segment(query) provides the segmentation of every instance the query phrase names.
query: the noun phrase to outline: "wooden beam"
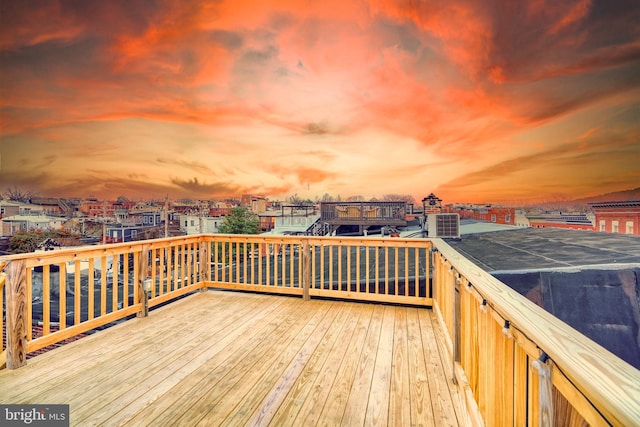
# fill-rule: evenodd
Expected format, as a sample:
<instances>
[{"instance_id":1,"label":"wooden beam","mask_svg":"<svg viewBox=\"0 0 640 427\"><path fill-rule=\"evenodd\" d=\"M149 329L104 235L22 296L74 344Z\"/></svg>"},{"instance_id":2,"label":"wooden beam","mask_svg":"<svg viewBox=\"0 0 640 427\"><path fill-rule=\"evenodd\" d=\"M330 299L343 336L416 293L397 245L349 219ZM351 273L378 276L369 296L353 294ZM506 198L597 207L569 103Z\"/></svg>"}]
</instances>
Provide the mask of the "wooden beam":
<instances>
[{"instance_id":1,"label":"wooden beam","mask_svg":"<svg viewBox=\"0 0 640 427\"><path fill-rule=\"evenodd\" d=\"M7 350L6 351L6 363L7 369L16 369L22 366L26 365L27 345L27 324L30 320L27 313L27 304L31 304L27 299L26 274L25 260L14 260L9 263L6 268L6 289L7 293L6 314Z\"/></svg>"},{"instance_id":2,"label":"wooden beam","mask_svg":"<svg viewBox=\"0 0 640 427\"><path fill-rule=\"evenodd\" d=\"M138 288L138 302L142 306L140 311L138 312L137 317L148 317L148 297L147 292L145 288L145 281L147 277L149 251L147 247L143 247L143 248L139 254L138 261L137 290Z\"/></svg>"},{"instance_id":3,"label":"wooden beam","mask_svg":"<svg viewBox=\"0 0 640 427\"><path fill-rule=\"evenodd\" d=\"M302 272L303 294L303 299L306 301L310 299L309 292L311 277L311 269L310 267L311 263L311 259L310 254L309 245L307 240L305 240L302 246L302 251L303 265Z\"/></svg>"},{"instance_id":4,"label":"wooden beam","mask_svg":"<svg viewBox=\"0 0 640 427\"><path fill-rule=\"evenodd\" d=\"M490 302L491 309L499 318L509 320L512 328L547 354L553 362L564 374L576 393L563 392L570 397L581 393L611 425L635 425L640 417L640 407L637 403L637 398L640 394L640 371L585 336L512 289L471 262L441 239L431 239L441 256L472 283L475 290ZM580 399L569 402L580 412L587 414L590 410L584 409ZM437 293L436 303L440 304L443 296Z\"/></svg>"}]
</instances>

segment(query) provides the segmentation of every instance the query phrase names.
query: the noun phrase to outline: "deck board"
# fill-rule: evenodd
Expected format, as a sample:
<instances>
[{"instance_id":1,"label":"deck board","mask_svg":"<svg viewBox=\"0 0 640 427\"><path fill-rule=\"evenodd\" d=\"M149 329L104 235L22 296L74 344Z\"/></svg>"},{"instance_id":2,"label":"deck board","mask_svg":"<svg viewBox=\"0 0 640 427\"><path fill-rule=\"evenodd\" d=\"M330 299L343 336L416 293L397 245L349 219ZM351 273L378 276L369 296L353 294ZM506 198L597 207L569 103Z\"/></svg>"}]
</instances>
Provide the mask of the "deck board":
<instances>
[{"instance_id":1,"label":"deck board","mask_svg":"<svg viewBox=\"0 0 640 427\"><path fill-rule=\"evenodd\" d=\"M4 403L66 403L70 405L71 425L426 425L467 425L467 418L457 389L450 380L450 368L440 330L431 310L422 308L323 300L304 301L300 298L234 292L211 291L197 294L152 311L148 318L133 319L29 360L28 365L20 369L0 371L0 400Z\"/></svg>"}]
</instances>

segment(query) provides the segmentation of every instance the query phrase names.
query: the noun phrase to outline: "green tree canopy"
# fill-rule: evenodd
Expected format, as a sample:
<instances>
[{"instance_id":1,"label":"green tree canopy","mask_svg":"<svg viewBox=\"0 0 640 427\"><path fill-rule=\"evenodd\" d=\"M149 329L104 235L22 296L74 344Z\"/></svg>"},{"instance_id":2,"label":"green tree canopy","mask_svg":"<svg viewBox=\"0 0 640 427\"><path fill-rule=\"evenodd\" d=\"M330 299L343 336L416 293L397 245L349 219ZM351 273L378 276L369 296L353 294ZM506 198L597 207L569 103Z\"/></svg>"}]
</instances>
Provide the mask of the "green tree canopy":
<instances>
[{"instance_id":1,"label":"green tree canopy","mask_svg":"<svg viewBox=\"0 0 640 427\"><path fill-rule=\"evenodd\" d=\"M230 214L225 217L219 228L219 233L230 234L260 234L259 218L256 214L243 207L235 207L237 208L232 208Z\"/></svg>"}]
</instances>

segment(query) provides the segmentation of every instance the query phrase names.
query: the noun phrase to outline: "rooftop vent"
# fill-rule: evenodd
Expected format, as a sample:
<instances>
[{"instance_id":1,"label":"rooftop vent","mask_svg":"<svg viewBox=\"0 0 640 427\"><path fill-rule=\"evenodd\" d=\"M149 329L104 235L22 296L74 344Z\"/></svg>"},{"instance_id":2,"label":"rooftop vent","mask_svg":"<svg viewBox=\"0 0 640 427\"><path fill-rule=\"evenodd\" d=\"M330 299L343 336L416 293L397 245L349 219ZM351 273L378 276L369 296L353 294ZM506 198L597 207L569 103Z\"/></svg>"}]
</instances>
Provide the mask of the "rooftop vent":
<instances>
[{"instance_id":1,"label":"rooftop vent","mask_svg":"<svg viewBox=\"0 0 640 427\"><path fill-rule=\"evenodd\" d=\"M429 214L427 217L427 227L428 237L447 238L460 238L460 224L459 215L456 213L444 213L439 214Z\"/></svg>"}]
</instances>

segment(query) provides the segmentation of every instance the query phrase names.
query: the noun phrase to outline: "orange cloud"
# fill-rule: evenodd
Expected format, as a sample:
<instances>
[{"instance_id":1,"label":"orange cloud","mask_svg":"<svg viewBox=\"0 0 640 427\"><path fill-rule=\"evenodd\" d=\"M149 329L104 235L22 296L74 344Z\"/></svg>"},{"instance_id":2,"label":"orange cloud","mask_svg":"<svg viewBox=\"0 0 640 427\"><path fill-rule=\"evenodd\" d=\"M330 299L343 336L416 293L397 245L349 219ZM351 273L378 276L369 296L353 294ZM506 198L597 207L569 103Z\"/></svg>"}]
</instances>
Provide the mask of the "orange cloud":
<instances>
[{"instance_id":1,"label":"orange cloud","mask_svg":"<svg viewBox=\"0 0 640 427\"><path fill-rule=\"evenodd\" d=\"M464 199L470 187L489 198L492 191L507 198L553 192L551 187L561 179L572 183L569 192L586 192L584 182L623 186L638 170L618 153L629 153L627 141L639 133L637 120L640 79L640 41L634 3L587 0L566 3L549 0L497 4L480 0L398 2L385 0L304 2L289 0L283 2L172 0L156 3L116 1L103 2L8 2L0 18L0 92L1 184L22 184L60 195L78 185L95 194L127 190L207 195L237 191L276 192L349 192L373 196L382 193L412 193L418 200L435 188ZM606 148L590 149L594 139L608 142ZM557 147L571 147L556 159L550 157Z\"/></svg>"}]
</instances>

